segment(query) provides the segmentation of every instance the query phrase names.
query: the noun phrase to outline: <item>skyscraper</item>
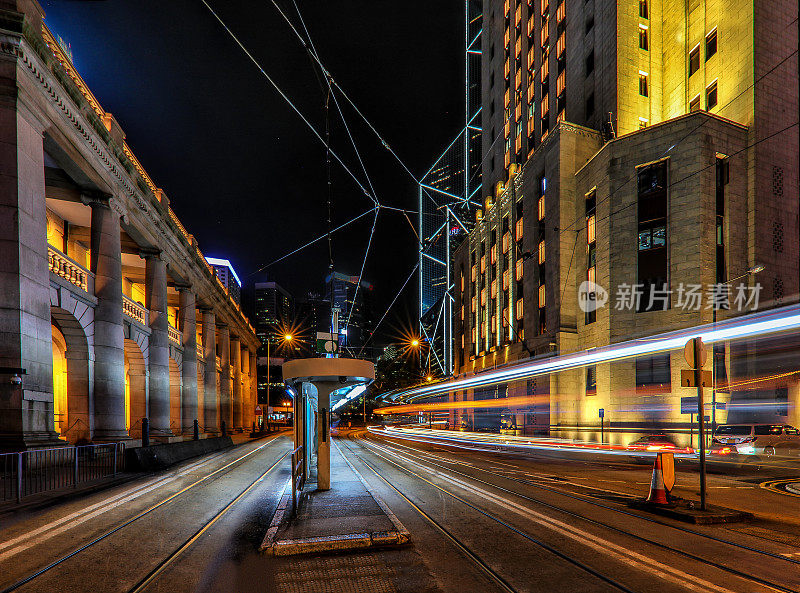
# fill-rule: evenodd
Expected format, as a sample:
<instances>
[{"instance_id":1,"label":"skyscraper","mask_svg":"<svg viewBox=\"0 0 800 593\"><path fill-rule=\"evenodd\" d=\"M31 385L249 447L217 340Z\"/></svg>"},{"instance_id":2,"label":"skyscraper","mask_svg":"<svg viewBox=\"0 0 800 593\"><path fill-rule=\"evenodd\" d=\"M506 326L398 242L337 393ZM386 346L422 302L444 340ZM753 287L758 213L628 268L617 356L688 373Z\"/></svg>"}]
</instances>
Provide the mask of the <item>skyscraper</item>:
<instances>
[{"instance_id":1,"label":"skyscraper","mask_svg":"<svg viewBox=\"0 0 800 593\"><path fill-rule=\"evenodd\" d=\"M686 310L683 289L688 286L725 286L735 279L747 289L760 291L760 308L797 302L800 273L797 160L797 4L788 0L684 1L628 0L612 3L578 0L483 2L483 209L476 216L475 228L458 250L454 272L455 372L470 372L556 351L563 353L595 347L666 330L702 324L737 314L734 308ZM668 354L566 372L539 380L534 392L550 396L550 422L567 432L596 419L598 406L646 410L666 426L682 421L676 406L681 361ZM740 372L724 344L713 355L720 374L733 378ZM604 295L609 301L587 311L583 299ZM669 404L645 405L642 397L661 397ZM774 392L798 391L788 378ZM631 290L630 306L619 300L625 287Z\"/></svg>"},{"instance_id":2,"label":"skyscraper","mask_svg":"<svg viewBox=\"0 0 800 593\"><path fill-rule=\"evenodd\" d=\"M241 282L232 265L229 260L218 258L207 257L206 260L212 267L225 288L237 304L241 305L241 291L242 287Z\"/></svg>"}]
</instances>

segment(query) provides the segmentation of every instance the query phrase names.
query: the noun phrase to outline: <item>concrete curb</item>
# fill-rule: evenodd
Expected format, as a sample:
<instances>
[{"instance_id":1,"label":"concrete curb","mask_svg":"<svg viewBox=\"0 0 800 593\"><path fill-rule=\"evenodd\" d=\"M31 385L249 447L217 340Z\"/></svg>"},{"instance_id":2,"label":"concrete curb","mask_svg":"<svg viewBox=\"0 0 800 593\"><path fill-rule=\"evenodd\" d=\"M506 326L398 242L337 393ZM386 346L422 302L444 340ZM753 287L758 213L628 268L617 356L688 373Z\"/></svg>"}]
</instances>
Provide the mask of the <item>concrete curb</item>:
<instances>
[{"instance_id":1,"label":"concrete curb","mask_svg":"<svg viewBox=\"0 0 800 593\"><path fill-rule=\"evenodd\" d=\"M259 551L276 556L286 556L321 553L341 552L372 548L403 545L410 542L410 533L386 504L371 488L361 474L357 471L342 453L342 457L381 509L390 520L396 530L367 533L355 533L290 540L279 540L278 534L281 524L288 520L291 495L291 479L286 483L280 500L261 545Z\"/></svg>"},{"instance_id":2,"label":"concrete curb","mask_svg":"<svg viewBox=\"0 0 800 593\"><path fill-rule=\"evenodd\" d=\"M641 500L637 500L627 503L629 507L689 523L705 525L741 522L751 521L754 517L752 513L708 505L705 512L676 505L664 506L654 504Z\"/></svg>"},{"instance_id":3,"label":"concrete curb","mask_svg":"<svg viewBox=\"0 0 800 593\"><path fill-rule=\"evenodd\" d=\"M332 441L346 463L359 479L366 489L388 517L396 529L399 541L395 543L407 543L410 539L410 533L389 508L382 499L369 485L361 474L342 453L335 441Z\"/></svg>"}]
</instances>

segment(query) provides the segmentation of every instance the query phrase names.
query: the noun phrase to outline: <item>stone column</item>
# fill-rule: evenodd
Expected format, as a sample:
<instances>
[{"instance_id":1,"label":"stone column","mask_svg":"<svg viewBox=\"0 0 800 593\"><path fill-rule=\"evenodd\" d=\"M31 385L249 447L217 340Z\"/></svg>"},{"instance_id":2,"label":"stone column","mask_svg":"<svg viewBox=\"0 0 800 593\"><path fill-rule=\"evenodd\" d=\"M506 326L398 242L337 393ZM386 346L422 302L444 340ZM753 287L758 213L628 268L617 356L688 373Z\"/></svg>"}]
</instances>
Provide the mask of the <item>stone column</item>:
<instances>
[{"instance_id":1,"label":"stone column","mask_svg":"<svg viewBox=\"0 0 800 593\"><path fill-rule=\"evenodd\" d=\"M245 345L242 349L242 370L243 375L242 396L242 423L243 427L246 432L252 429L252 424L254 416L254 408L251 396L251 389L250 387L252 379L250 375L250 361L249 363L250 351Z\"/></svg>"},{"instance_id":2,"label":"stone column","mask_svg":"<svg viewBox=\"0 0 800 593\"><path fill-rule=\"evenodd\" d=\"M144 252L140 255L146 260L145 304L149 314L149 325L151 332L149 341L149 418L152 437L166 437L173 436L170 427L170 391L168 317L167 312L167 278L166 263L161 257L160 252Z\"/></svg>"},{"instance_id":3,"label":"stone column","mask_svg":"<svg viewBox=\"0 0 800 593\"><path fill-rule=\"evenodd\" d=\"M251 405L250 408L250 423L255 419L254 414L255 407L258 405L257 392L257 354L255 350L251 350L249 359L250 381L250 386L249 384ZM263 414L267 414L266 405L263 410Z\"/></svg>"},{"instance_id":4,"label":"stone column","mask_svg":"<svg viewBox=\"0 0 800 593\"><path fill-rule=\"evenodd\" d=\"M242 431L243 399L241 363L241 346L240 339L235 336L231 336L230 340L231 354L231 364L233 380L232 407L233 421L234 428L238 431Z\"/></svg>"},{"instance_id":5,"label":"stone column","mask_svg":"<svg viewBox=\"0 0 800 593\"><path fill-rule=\"evenodd\" d=\"M11 382L12 375L4 371L0 376L0 450L16 451L32 447L44 447L63 444L54 429L50 300L50 283L46 234L46 213L43 138L43 129L37 118L26 115L30 108L22 106L15 77L26 68L15 65L23 59L12 52L4 51L0 58L3 82L0 105L0 144L3 148L0 158L0 366L9 369L26 369L27 375L21 375L21 383ZM21 37L4 29L5 47L14 47Z\"/></svg>"},{"instance_id":6,"label":"stone column","mask_svg":"<svg viewBox=\"0 0 800 593\"><path fill-rule=\"evenodd\" d=\"M183 434L193 434L194 420L198 418L197 359L197 348L196 297L190 287L180 287L179 325L182 332L183 357L182 362L182 394L181 425Z\"/></svg>"},{"instance_id":7,"label":"stone column","mask_svg":"<svg viewBox=\"0 0 800 593\"><path fill-rule=\"evenodd\" d=\"M91 238L90 267L95 276L95 295L99 301L94 313L94 438L100 440L117 440L127 438L125 410L124 343L122 297L121 242L120 214L115 208L114 198L103 199L93 196L87 200L91 207Z\"/></svg>"},{"instance_id":8,"label":"stone column","mask_svg":"<svg viewBox=\"0 0 800 593\"><path fill-rule=\"evenodd\" d=\"M218 412L219 406L219 399L216 362L216 327L215 314L212 309L202 309L202 330L203 350L205 365L203 404L204 410L204 429L206 433L216 434L220 432L219 416Z\"/></svg>"},{"instance_id":9,"label":"stone column","mask_svg":"<svg viewBox=\"0 0 800 593\"><path fill-rule=\"evenodd\" d=\"M230 378L230 337L228 325L219 325L220 359L221 372L219 394L220 392L220 411L221 421L224 421L228 432L232 431L233 427L233 419L231 401Z\"/></svg>"}]
</instances>

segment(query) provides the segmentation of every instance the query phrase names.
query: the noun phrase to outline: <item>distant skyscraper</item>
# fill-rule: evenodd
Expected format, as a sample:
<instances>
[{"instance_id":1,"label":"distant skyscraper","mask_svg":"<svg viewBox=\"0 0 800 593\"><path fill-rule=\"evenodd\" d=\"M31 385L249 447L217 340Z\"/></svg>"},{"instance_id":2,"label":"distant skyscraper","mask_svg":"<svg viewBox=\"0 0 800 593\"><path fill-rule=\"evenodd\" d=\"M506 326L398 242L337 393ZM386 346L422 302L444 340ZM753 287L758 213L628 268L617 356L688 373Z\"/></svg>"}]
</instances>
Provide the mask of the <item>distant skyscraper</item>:
<instances>
[{"instance_id":1,"label":"distant skyscraper","mask_svg":"<svg viewBox=\"0 0 800 593\"><path fill-rule=\"evenodd\" d=\"M270 332L274 336L278 328L291 325L294 317L294 299L288 291L275 282L255 283L255 297L254 326L258 337L264 345L261 350L265 351L267 336Z\"/></svg>"},{"instance_id":2,"label":"distant skyscraper","mask_svg":"<svg viewBox=\"0 0 800 593\"><path fill-rule=\"evenodd\" d=\"M327 276L326 281L326 293L325 300L331 303L331 290L333 293L332 306L338 310L338 330L340 347L350 349L353 354L357 352L369 337L372 326L372 320L370 302L370 297L373 286L362 279L360 286L357 291L358 281L358 276L348 276L334 271L333 276Z\"/></svg>"},{"instance_id":3,"label":"distant skyscraper","mask_svg":"<svg viewBox=\"0 0 800 593\"><path fill-rule=\"evenodd\" d=\"M236 303L241 305L241 282L233 267L229 260L217 258L207 257L206 261L212 266L223 285Z\"/></svg>"}]
</instances>

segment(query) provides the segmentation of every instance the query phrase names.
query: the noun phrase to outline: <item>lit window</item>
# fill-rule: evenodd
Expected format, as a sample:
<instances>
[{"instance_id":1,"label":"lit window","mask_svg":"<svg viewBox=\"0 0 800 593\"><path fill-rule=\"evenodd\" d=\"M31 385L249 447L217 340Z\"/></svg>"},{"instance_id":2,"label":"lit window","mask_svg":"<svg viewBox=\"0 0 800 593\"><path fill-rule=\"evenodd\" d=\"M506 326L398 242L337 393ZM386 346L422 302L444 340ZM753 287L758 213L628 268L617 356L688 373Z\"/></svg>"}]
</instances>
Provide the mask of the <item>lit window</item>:
<instances>
[{"instance_id":1,"label":"lit window","mask_svg":"<svg viewBox=\"0 0 800 593\"><path fill-rule=\"evenodd\" d=\"M596 281L596 269L594 266L587 269L587 279L590 283L594 284Z\"/></svg>"},{"instance_id":2,"label":"lit window","mask_svg":"<svg viewBox=\"0 0 800 593\"><path fill-rule=\"evenodd\" d=\"M645 50L649 50L648 35L648 30L646 26L640 24L639 29L639 45L640 49Z\"/></svg>"},{"instance_id":3,"label":"lit window","mask_svg":"<svg viewBox=\"0 0 800 593\"><path fill-rule=\"evenodd\" d=\"M587 220L587 242L591 243L595 242L596 238L596 219L595 215L590 215Z\"/></svg>"},{"instance_id":4,"label":"lit window","mask_svg":"<svg viewBox=\"0 0 800 593\"><path fill-rule=\"evenodd\" d=\"M490 288L491 298L494 298L493 299L497 297L497 280L493 280L491 283Z\"/></svg>"},{"instance_id":5,"label":"lit window","mask_svg":"<svg viewBox=\"0 0 800 593\"><path fill-rule=\"evenodd\" d=\"M503 235L502 242L502 246L503 252L504 254L508 252L510 245L510 234L511 233L507 232Z\"/></svg>"},{"instance_id":6,"label":"lit window","mask_svg":"<svg viewBox=\"0 0 800 593\"><path fill-rule=\"evenodd\" d=\"M510 275L508 269L506 269L503 273L502 279L503 289L504 290L508 290L509 284Z\"/></svg>"},{"instance_id":7,"label":"lit window","mask_svg":"<svg viewBox=\"0 0 800 593\"><path fill-rule=\"evenodd\" d=\"M486 256L482 254L480 262L481 273L484 273L486 269Z\"/></svg>"},{"instance_id":8,"label":"lit window","mask_svg":"<svg viewBox=\"0 0 800 593\"><path fill-rule=\"evenodd\" d=\"M496 244L495 244L491 246L490 255L492 264L496 264L497 260L497 248Z\"/></svg>"},{"instance_id":9,"label":"lit window","mask_svg":"<svg viewBox=\"0 0 800 593\"><path fill-rule=\"evenodd\" d=\"M706 51L705 60L708 61L717 51L717 30L715 27L706 37Z\"/></svg>"},{"instance_id":10,"label":"lit window","mask_svg":"<svg viewBox=\"0 0 800 593\"><path fill-rule=\"evenodd\" d=\"M485 306L486 302L486 288L483 288L481 291L481 306Z\"/></svg>"},{"instance_id":11,"label":"lit window","mask_svg":"<svg viewBox=\"0 0 800 593\"><path fill-rule=\"evenodd\" d=\"M503 327L508 327L509 323L508 322L508 309L507 307L503 309L502 314L502 323Z\"/></svg>"},{"instance_id":12,"label":"lit window","mask_svg":"<svg viewBox=\"0 0 800 593\"><path fill-rule=\"evenodd\" d=\"M538 200L538 220L540 221L544 220L545 216L545 197L543 194Z\"/></svg>"},{"instance_id":13,"label":"lit window","mask_svg":"<svg viewBox=\"0 0 800 593\"><path fill-rule=\"evenodd\" d=\"M540 241L538 245L538 263L542 265L545 261L545 256L546 250L545 243L544 241Z\"/></svg>"},{"instance_id":14,"label":"lit window","mask_svg":"<svg viewBox=\"0 0 800 593\"><path fill-rule=\"evenodd\" d=\"M471 278L472 282L474 282L476 278L476 267L477 266L473 265L471 267Z\"/></svg>"},{"instance_id":15,"label":"lit window","mask_svg":"<svg viewBox=\"0 0 800 593\"><path fill-rule=\"evenodd\" d=\"M689 109L690 113L692 112L699 111L701 108L701 98L699 93L698 95L693 98L690 102L689 105Z\"/></svg>"},{"instance_id":16,"label":"lit window","mask_svg":"<svg viewBox=\"0 0 800 593\"><path fill-rule=\"evenodd\" d=\"M519 298L516 302L515 309L515 315L517 320L519 320L523 318L523 298Z\"/></svg>"},{"instance_id":17,"label":"lit window","mask_svg":"<svg viewBox=\"0 0 800 593\"><path fill-rule=\"evenodd\" d=\"M522 239L523 233L523 218L519 217L516 223L516 240L518 241Z\"/></svg>"},{"instance_id":18,"label":"lit window","mask_svg":"<svg viewBox=\"0 0 800 593\"><path fill-rule=\"evenodd\" d=\"M465 312L465 307L462 305L460 309L460 318L463 323Z\"/></svg>"},{"instance_id":19,"label":"lit window","mask_svg":"<svg viewBox=\"0 0 800 593\"><path fill-rule=\"evenodd\" d=\"M476 310L476 305L477 297L472 297L471 302L471 311L474 313Z\"/></svg>"},{"instance_id":20,"label":"lit window","mask_svg":"<svg viewBox=\"0 0 800 593\"><path fill-rule=\"evenodd\" d=\"M650 18L648 16L648 7L647 0L639 0L639 14L640 18L646 19Z\"/></svg>"},{"instance_id":21,"label":"lit window","mask_svg":"<svg viewBox=\"0 0 800 593\"><path fill-rule=\"evenodd\" d=\"M639 93L641 96L648 97L648 74L639 70Z\"/></svg>"},{"instance_id":22,"label":"lit window","mask_svg":"<svg viewBox=\"0 0 800 593\"><path fill-rule=\"evenodd\" d=\"M523 274L523 261L521 258L516 261L515 270L515 279L518 281L522 280Z\"/></svg>"},{"instance_id":23,"label":"lit window","mask_svg":"<svg viewBox=\"0 0 800 593\"><path fill-rule=\"evenodd\" d=\"M700 67L700 46L698 45L690 51L689 58L689 76L693 75Z\"/></svg>"},{"instance_id":24,"label":"lit window","mask_svg":"<svg viewBox=\"0 0 800 593\"><path fill-rule=\"evenodd\" d=\"M538 294L539 300L539 307L542 308L546 306L546 286L547 285L543 284L539 286Z\"/></svg>"},{"instance_id":25,"label":"lit window","mask_svg":"<svg viewBox=\"0 0 800 593\"><path fill-rule=\"evenodd\" d=\"M706 88L706 109L709 110L713 109L717 104L717 81L714 82Z\"/></svg>"}]
</instances>

